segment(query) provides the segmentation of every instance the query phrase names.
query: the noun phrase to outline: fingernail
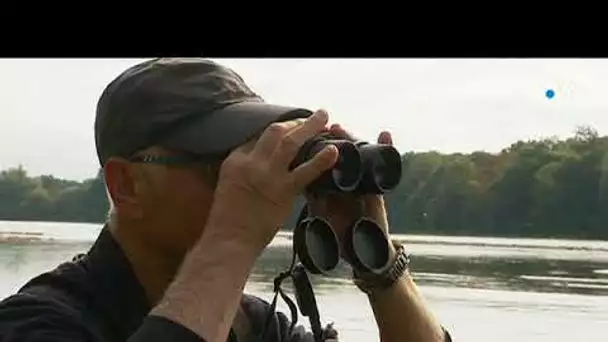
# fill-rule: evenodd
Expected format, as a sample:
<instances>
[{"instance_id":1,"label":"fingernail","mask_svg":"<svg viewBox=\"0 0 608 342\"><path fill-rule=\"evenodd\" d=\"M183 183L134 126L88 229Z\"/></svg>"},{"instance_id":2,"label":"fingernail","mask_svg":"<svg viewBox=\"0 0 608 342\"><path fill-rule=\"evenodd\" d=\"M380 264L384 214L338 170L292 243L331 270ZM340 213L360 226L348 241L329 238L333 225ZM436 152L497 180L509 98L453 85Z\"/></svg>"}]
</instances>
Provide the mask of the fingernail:
<instances>
[{"instance_id":1,"label":"fingernail","mask_svg":"<svg viewBox=\"0 0 608 342\"><path fill-rule=\"evenodd\" d=\"M325 156L328 160L329 161L333 160L335 156L336 156L340 153L339 152L336 146L332 144L326 146L324 153L325 153Z\"/></svg>"},{"instance_id":2,"label":"fingernail","mask_svg":"<svg viewBox=\"0 0 608 342\"><path fill-rule=\"evenodd\" d=\"M315 114L315 117L318 117L320 119L327 120L328 118L328 113L326 111L322 110L318 110Z\"/></svg>"},{"instance_id":3,"label":"fingernail","mask_svg":"<svg viewBox=\"0 0 608 342\"><path fill-rule=\"evenodd\" d=\"M392 138L389 132L388 131L384 131L380 133L379 140L384 143L390 143L392 142Z\"/></svg>"}]
</instances>

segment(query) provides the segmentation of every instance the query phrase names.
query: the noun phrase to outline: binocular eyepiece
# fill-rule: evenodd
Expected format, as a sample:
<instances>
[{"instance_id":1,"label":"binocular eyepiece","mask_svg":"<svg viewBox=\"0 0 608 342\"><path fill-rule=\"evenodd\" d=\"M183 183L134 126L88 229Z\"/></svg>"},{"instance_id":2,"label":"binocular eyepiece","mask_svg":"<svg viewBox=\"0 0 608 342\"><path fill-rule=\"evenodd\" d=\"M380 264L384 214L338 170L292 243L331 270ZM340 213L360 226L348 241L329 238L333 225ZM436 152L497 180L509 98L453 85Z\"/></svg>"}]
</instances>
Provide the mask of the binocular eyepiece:
<instances>
[{"instance_id":1,"label":"binocular eyepiece","mask_svg":"<svg viewBox=\"0 0 608 342\"><path fill-rule=\"evenodd\" d=\"M362 141L355 142L326 135L320 135L304 143L292 164L294 168L309 160L322 150L328 145L335 145L339 152L338 160L332 169L326 172L309 186L307 190L312 193L344 192L348 193L365 194L375 193L380 194L387 192L395 188L400 182L402 173L401 156L397 150L390 145L382 144L371 144Z\"/></svg>"}]
</instances>

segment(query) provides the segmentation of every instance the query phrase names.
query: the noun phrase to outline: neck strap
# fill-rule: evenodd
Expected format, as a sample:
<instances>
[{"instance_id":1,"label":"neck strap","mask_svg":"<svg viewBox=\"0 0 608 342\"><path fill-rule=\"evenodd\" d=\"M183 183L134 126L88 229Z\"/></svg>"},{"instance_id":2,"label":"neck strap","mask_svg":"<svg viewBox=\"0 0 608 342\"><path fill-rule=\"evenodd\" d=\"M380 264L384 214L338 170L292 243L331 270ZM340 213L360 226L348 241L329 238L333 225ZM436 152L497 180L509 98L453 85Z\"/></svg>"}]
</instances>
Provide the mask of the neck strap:
<instances>
[{"instance_id":1,"label":"neck strap","mask_svg":"<svg viewBox=\"0 0 608 342\"><path fill-rule=\"evenodd\" d=\"M291 314L291 323L288 336L291 336L298 319L298 309L294 303L285 293L281 287L282 282L287 278L291 278L294 285L296 300L303 316L308 317L313 334L316 342L337 341L338 332L333 329L333 324L329 324L323 329L320 321L320 317L313 289L304 266L300 262L296 263L296 253L295 248L292 248L292 259L289 268L274 278L274 296L267 315L263 332L260 337L260 342L265 341L276 309L279 294L289 307ZM301 210L296 225L297 228L303 220L307 218L308 214L308 209L306 203Z\"/></svg>"}]
</instances>

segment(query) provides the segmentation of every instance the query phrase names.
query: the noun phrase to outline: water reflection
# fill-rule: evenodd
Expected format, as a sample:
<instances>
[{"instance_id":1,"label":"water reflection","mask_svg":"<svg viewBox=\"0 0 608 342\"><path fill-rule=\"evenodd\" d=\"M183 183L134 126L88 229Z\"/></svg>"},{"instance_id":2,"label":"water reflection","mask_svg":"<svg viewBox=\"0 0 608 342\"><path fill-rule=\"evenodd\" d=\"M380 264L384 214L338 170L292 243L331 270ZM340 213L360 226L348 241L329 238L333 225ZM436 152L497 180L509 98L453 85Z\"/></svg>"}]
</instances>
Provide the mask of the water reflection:
<instances>
[{"instance_id":1,"label":"water reflection","mask_svg":"<svg viewBox=\"0 0 608 342\"><path fill-rule=\"evenodd\" d=\"M590 257L585 260L577 256L570 259L562 257L556 259L548 258L546 253L538 253L535 258L527 254L521 254L521 247L508 247L512 253L493 254L486 251L476 256L469 255L471 246L437 245L433 246L434 250L448 249L450 253L425 253L415 241L407 245L421 253L412 255L412 270L417 283L431 286L477 288L500 290L608 295L608 253L602 250L588 250ZM76 254L88 250L90 242L73 242L67 243L47 242L17 244L13 243L0 243L0 274L5 278L25 276L32 269L42 270L49 269L59 263L70 259ZM268 247L256 264L250 280L268 291L272 291L273 278L289 266L292 251L289 238L284 239ZM311 279L320 292L337 291L350 284L351 269L343 262L328 276L312 275ZM483 249L493 249L497 246L488 246Z\"/></svg>"},{"instance_id":2,"label":"water reflection","mask_svg":"<svg viewBox=\"0 0 608 342\"><path fill-rule=\"evenodd\" d=\"M523 342L544 341L569 342L573 340L605 340L605 327L608 321L608 242L559 241L549 240L423 237L405 236L407 250L412 253L412 266L415 277L423 293L441 320L455 335L455 340L477 342L487 341L506 342L519 341ZM28 226L24 224L3 225L0 221L0 231L37 230L56 241L0 242L0 298L12 293L30 278L59 264L88 249L99 231L86 226L65 227L51 224ZM335 321L344 341L362 342L378 341L377 328L366 297L350 283L350 268L343 263L329 276L311 276L323 322ZM291 241L288 235L282 234L262 255L256 264L246 290L267 300L272 300L273 278L288 267L291 260ZM285 313L289 312L283 301L279 300L277 308ZM290 283L286 280L284 288L288 293L294 293ZM300 322L306 324L306 320L300 316Z\"/></svg>"},{"instance_id":3,"label":"water reflection","mask_svg":"<svg viewBox=\"0 0 608 342\"><path fill-rule=\"evenodd\" d=\"M435 286L477 288L500 290L608 295L608 275L605 271L608 267L608 263L603 257L598 260L576 260L521 257L515 252L512 257L500 256L482 256L478 257L462 256L412 255L412 273L419 284ZM268 291L272 290L273 278L288 267L291 259L291 248L288 244L269 247L256 264L251 280L266 285ZM338 289L349 283L350 268L342 262L330 276L312 276L313 282L324 290Z\"/></svg>"}]
</instances>

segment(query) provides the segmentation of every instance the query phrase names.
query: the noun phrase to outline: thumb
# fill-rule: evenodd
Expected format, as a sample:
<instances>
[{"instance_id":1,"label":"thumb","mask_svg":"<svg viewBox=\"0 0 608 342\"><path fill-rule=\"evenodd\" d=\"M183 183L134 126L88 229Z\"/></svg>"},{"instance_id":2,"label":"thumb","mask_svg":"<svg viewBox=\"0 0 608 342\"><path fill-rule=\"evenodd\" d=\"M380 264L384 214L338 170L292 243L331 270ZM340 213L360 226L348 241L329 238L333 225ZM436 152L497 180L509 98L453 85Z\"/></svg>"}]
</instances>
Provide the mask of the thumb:
<instances>
[{"instance_id":1,"label":"thumb","mask_svg":"<svg viewBox=\"0 0 608 342\"><path fill-rule=\"evenodd\" d=\"M378 138L378 143L383 144L393 145L393 141L390 132L386 131L382 131L384 132L381 132Z\"/></svg>"}]
</instances>

